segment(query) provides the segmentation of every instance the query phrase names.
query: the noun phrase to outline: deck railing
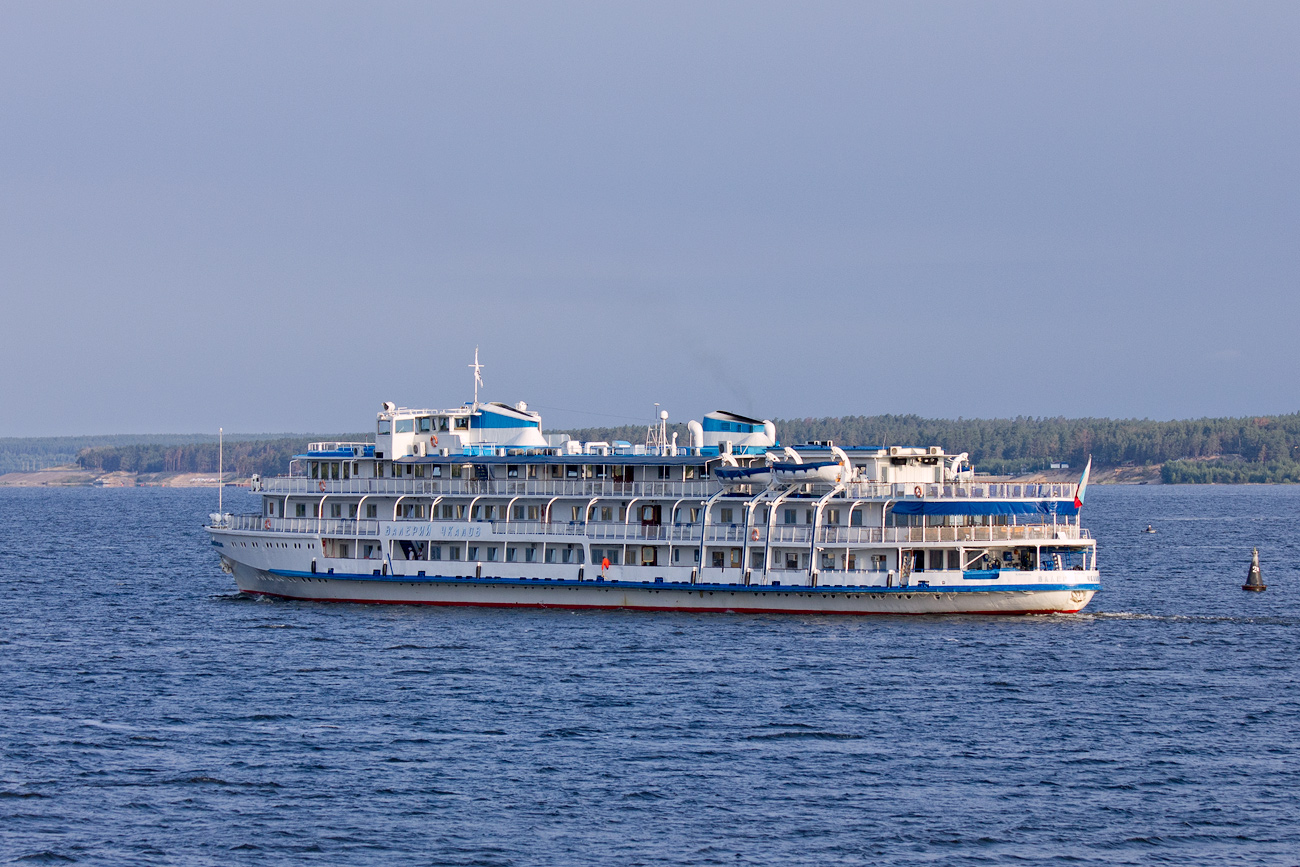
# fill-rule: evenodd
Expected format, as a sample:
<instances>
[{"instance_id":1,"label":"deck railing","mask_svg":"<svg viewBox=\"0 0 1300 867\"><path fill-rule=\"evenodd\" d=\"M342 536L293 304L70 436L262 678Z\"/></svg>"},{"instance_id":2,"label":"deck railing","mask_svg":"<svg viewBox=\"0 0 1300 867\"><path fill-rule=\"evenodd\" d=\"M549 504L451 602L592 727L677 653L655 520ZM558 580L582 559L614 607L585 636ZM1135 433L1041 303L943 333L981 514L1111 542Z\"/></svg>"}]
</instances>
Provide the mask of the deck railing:
<instances>
[{"instance_id":1,"label":"deck railing","mask_svg":"<svg viewBox=\"0 0 1300 867\"><path fill-rule=\"evenodd\" d=\"M513 497L517 496L554 497L610 497L705 498L717 490L716 484L709 481L672 481L618 482L597 480L411 479L357 478L343 480L325 480L296 477L277 477L263 481L263 492L276 495L323 494L419 496L461 495Z\"/></svg>"},{"instance_id":2,"label":"deck railing","mask_svg":"<svg viewBox=\"0 0 1300 867\"><path fill-rule=\"evenodd\" d=\"M994 526L888 527L819 527L816 544L828 546L875 544L966 543L1091 540L1089 530L1072 525L1033 524ZM700 524L650 524L607 522L540 522L534 521L438 522L442 525L488 526L492 536L543 536L574 537L602 541L686 543L698 544L702 537ZM277 518L255 515L225 515L224 527L231 530L259 531L340 537L379 537L380 522L372 519L306 518ZM740 546L747 542L752 546L768 543L767 528L727 524L707 526L705 534L708 543ZM771 532L771 546L805 546L812 543L811 525L776 525ZM430 523L416 520L396 523Z\"/></svg>"},{"instance_id":3,"label":"deck railing","mask_svg":"<svg viewBox=\"0 0 1300 867\"><path fill-rule=\"evenodd\" d=\"M294 476L265 479L262 483L264 493L279 495L337 494L352 495L430 496L451 495L484 496L690 498L705 499L720 490L718 483L711 480L620 482L594 479L537 480L511 479L483 479L357 478L336 480L314 479ZM990 499L1073 500L1077 486L1072 484L883 484L865 482L846 485L840 498L851 500ZM830 490L828 485L808 485L808 492L821 494Z\"/></svg>"}]
</instances>

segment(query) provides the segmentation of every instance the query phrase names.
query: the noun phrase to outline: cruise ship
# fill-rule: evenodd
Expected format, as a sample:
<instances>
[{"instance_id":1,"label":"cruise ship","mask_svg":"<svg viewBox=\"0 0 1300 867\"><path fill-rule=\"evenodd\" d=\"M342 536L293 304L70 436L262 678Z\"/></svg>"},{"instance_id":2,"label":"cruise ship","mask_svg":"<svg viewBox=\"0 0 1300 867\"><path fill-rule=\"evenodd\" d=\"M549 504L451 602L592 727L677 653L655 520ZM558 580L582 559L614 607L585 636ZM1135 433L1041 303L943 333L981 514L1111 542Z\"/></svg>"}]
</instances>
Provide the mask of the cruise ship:
<instances>
[{"instance_id":1,"label":"cruise ship","mask_svg":"<svg viewBox=\"0 0 1300 867\"><path fill-rule=\"evenodd\" d=\"M258 514L213 514L206 529L225 569L244 594L330 602L814 614L1042 614L1079 612L1100 588L1095 542L1078 520L1088 473L1078 484L1026 484L980 481L964 455L937 447L853 446L822 442L782 445L772 422L720 410L687 425L689 443L668 434L667 412L647 427L646 442L582 442L543 433L541 416L523 403L480 403L476 400L452 409L412 409L385 402L377 415L374 442L313 442L280 477L253 480L262 504Z\"/></svg>"}]
</instances>

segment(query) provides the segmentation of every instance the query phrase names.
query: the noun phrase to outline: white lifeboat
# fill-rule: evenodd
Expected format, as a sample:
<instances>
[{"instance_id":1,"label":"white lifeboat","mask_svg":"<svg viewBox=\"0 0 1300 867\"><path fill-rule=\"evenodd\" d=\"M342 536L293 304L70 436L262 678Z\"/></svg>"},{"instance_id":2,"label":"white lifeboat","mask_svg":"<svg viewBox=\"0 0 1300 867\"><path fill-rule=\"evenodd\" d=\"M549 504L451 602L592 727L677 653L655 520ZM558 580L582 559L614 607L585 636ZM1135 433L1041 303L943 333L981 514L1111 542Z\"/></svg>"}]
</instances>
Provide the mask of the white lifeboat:
<instances>
[{"instance_id":1,"label":"white lifeboat","mask_svg":"<svg viewBox=\"0 0 1300 867\"><path fill-rule=\"evenodd\" d=\"M834 461L806 463L791 463L781 462L772 464L770 469L776 481L787 484L806 483L815 483L836 484L840 479L842 470L841 463Z\"/></svg>"}]
</instances>

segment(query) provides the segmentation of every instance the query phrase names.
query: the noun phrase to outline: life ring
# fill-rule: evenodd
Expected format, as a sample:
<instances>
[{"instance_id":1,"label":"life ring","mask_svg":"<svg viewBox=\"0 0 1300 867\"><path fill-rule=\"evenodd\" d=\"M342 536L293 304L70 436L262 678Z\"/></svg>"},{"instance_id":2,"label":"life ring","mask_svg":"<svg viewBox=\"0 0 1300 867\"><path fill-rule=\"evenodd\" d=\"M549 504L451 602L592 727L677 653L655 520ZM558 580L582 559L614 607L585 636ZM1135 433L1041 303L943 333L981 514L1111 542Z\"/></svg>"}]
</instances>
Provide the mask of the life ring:
<instances>
[{"instance_id":1,"label":"life ring","mask_svg":"<svg viewBox=\"0 0 1300 867\"><path fill-rule=\"evenodd\" d=\"M323 480L318 483L318 491L322 492L326 491L327 485L326 481Z\"/></svg>"},{"instance_id":2,"label":"life ring","mask_svg":"<svg viewBox=\"0 0 1300 867\"><path fill-rule=\"evenodd\" d=\"M759 542L760 534L758 528L753 528L750 535L751 541Z\"/></svg>"},{"instance_id":3,"label":"life ring","mask_svg":"<svg viewBox=\"0 0 1300 867\"><path fill-rule=\"evenodd\" d=\"M430 444L435 447L437 447L438 441L436 435L430 436Z\"/></svg>"},{"instance_id":4,"label":"life ring","mask_svg":"<svg viewBox=\"0 0 1300 867\"><path fill-rule=\"evenodd\" d=\"M269 518L264 521L264 529L271 530L272 522Z\"/></svg>"},{"instance_id":5,"label":"life ring","mask_svg":"<svg viewBox=\"0 0 1300 867\"><path fill-rule=\"evenodd\" d=\"M914 495L919 498L924 498L924 492L922 486L918 485L914 489Z\"/></svg>"}]
</instances>

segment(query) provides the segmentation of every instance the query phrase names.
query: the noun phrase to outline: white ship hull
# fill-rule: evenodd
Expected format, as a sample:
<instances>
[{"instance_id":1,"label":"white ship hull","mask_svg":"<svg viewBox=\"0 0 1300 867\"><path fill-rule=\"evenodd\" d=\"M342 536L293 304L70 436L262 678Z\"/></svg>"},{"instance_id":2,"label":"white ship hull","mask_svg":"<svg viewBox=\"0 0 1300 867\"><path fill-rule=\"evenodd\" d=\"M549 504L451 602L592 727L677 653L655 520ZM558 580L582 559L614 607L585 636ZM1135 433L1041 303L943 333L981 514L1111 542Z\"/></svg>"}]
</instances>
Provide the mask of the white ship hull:
<instances>
[{"instance_id":1,"label":"white ship hull","mask_svg":"<svg viewBox=\"0 0 1300 867\"><path fill-rule=\"evenodd\" d=\"M877 615L1002 614L1006 615L1076 613L1086 606L1096 591L1096 573L1074 573L1071 583L1061 583L1062 573L1015 573L1004 588L951 586L804 586L716 584L653 584L591 579L579 580L437 576L345 576L259 569L228 560L239 590L252 595L322 602L579 609L628 609L654 611Z\"/></svg>"}]
</instances>

